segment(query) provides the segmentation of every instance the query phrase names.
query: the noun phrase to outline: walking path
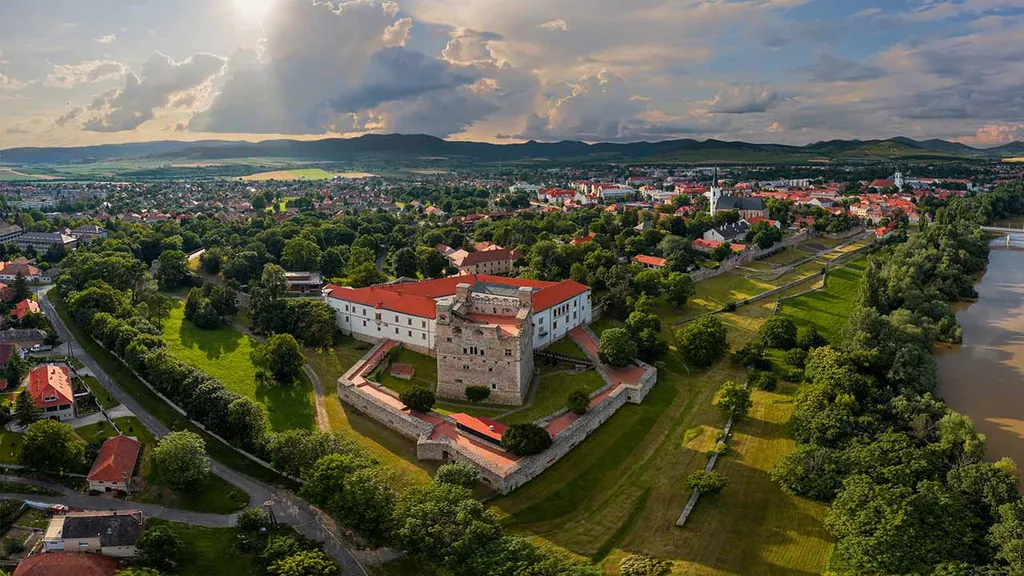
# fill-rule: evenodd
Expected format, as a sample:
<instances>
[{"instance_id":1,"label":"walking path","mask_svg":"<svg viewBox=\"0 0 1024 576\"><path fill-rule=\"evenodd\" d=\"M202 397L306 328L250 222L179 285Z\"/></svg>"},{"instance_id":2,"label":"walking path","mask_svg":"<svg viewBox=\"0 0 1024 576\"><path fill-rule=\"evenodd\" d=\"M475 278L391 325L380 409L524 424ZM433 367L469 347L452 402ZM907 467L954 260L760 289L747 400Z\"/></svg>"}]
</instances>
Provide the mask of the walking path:
<instances>
[{"instance_id":1,"label":"walking path","mask_svg":"<svg viewBox=\"0 0 1024 576\"><path fill-rule=\"evenodd\" d=\"M340 538L341 530L326 514L310 505L290 491L260 482L211 459L211 471L246 493L250 498L250 505L257 506L272 501L275 515L279 522L290 525L303 535L324 542L324 550L340 563L346 575L367 575L366 571ZM138 418L158 439L171 431L159 420L147 412L133 397L122 390L119 385L108 376L74 337L47 298L46 291L39 291L39 303L62 338L73 352L111 394ZM166 514L181 513L180 518L207 518L215 515L191 516L198 514L184 511L171 511Z\"/></svg>"}]
</instances>

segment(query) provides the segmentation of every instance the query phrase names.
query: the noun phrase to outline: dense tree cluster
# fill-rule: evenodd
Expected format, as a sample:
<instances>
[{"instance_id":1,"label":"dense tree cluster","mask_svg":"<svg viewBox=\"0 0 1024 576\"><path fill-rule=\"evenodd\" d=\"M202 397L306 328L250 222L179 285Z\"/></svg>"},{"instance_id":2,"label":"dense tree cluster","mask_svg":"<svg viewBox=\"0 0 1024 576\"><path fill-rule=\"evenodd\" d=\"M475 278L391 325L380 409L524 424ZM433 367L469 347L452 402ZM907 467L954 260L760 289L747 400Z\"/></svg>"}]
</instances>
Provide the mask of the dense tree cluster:
<instances>
[{"instance_id":1,"label":"dense tree cluster","mask_svg":"<svg viewBox=\"0 0 1024 576\"><path fill-rule=\"evenodd\" d=\"M938 340L955 341L961 336L949 303L974 294L972 275L985 268L988 242L976 225L1024 210L1024 196L1019 187L1002 187L991 193L952 201L922 233L911 236L905 244L892 246L873 259L863 281L859 305L851 317L841 346L814 348L805 358L805 385L797 399L791 425L798 447L779 461L771 476L788 492L832 504L825 526L838 539L832 566L854 573L945 574L1021 574L1020 550L1024 549L1023 505L1018 491L1016 468L1012 461L985 462L985 441L968 418L953 412L933 396L937 371L929 348Z\"/></svg>"}]
</instances>

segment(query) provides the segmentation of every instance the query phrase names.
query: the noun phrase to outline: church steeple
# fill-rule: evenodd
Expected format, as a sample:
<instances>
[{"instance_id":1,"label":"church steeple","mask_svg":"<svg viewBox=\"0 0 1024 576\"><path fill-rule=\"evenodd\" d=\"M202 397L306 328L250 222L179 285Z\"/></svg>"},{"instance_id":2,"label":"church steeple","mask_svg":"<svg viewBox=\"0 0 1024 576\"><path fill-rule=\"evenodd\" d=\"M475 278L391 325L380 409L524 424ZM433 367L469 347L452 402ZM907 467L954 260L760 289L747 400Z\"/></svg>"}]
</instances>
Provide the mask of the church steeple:
<instances>
[{"instance_id":1,"label":"church steeple","mask_svg":"<svg viewBox=\"0 0 1024 576\"><path fill-rule=\"evenodd\" d=\"M713 180L711 184L709 192L705 193L705 195L709 200L709 209L711 216L715 216L718 201L722 196L722 191L718 184L718 171L716 166L714 172Z\"/></svg>"}]
</instances>

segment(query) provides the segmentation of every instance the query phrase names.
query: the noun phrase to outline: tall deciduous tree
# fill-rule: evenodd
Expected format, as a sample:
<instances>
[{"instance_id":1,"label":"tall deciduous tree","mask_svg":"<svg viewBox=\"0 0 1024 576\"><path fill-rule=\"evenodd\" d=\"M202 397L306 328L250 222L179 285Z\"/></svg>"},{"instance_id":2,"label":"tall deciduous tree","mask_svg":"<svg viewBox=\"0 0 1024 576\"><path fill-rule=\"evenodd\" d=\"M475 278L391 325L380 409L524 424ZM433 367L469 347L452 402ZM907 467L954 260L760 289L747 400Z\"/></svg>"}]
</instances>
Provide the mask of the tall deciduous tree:
<instances>
[{"instance_id":1,"label":"tall deciduous tree","mask_svg":"<svg viewBox=\"0 0 1024 576\"><path fill-rule=\"evenodd\" d=\"M600 337L599 351L599 359L610 366L623 367L628 365L637 357L638 349L636 342L626 329L618 328L611 328L603 331Z\"/></svg>"},{"instance_id":2,"label":"tall deciduous tree","mask_svg":"<svg viewBox=\"0 0 1024 576\"><path fill-rule=\"evenodd\" d=\"M157 281L162 288L174 288L183 285L189 274L187 263L187 255L180 250L167 250L160 255L158 262L158 267L154 275Z\"/></svg>"},{"instance_id":3,"label":"tall deciduous tree","mask_svg":"<svg viewBox=\"0 0 1024 576\"><path fill-rule=\"evenodd\" d=\"M178 431L170 433L162 438L153 452L152 459L154 470L164 482L173 487L182 488L192 485L206 477L210 470L210 462L205 450L205 443L201 437L191 431Z\"/></svg>"},{"instance_id":4,"label":"tall deciduous tree","mask_svg":"<svg viewBox=\"0 0 1024 576\"><path fill-rule=\"evenodd\" d=\"M749 389L732 381L727 381L719 390L718 406L724 412L733 418L738 420L746 416L752 406L751 395Z\"/></svg>"},{"instance_id":5,"label":"tall deciduous tree","mask_svg":"<svg viewBox=\"0 0 1024 576\"><path fill-rule=\"evenodd\" d=\"M31 468L51 472L75 471L84 464L85 444L74 432L70 425L50 420L42 420L29 425L25 435L19 459L22 464Z\"/></svg>"},{"instance_id":6,"label":"tall deciduous tree","mask_svg":"<svg viewBox=\"0 0 1024 576\"><path fill-rule=\"evenodd\" d=\"M299 378L305 360L298 342L291 334L276 334L267 339L267 343L259 346L253 351L253 363L263 375L280 384L290 385Z\"/></svg>"},{"instance_id":7,"label":"tall deciduous tree","mask_svg":"<svg viewBox=\"0 0 1024 576\"><path fill-rule=\"evenodd\" d=\"M696 367L704 368L710 366L728 351L727 330L716 316L707 315L691 322L678 331L676 335L679 350L686 362Z\"/></svg>"}]
</instances>

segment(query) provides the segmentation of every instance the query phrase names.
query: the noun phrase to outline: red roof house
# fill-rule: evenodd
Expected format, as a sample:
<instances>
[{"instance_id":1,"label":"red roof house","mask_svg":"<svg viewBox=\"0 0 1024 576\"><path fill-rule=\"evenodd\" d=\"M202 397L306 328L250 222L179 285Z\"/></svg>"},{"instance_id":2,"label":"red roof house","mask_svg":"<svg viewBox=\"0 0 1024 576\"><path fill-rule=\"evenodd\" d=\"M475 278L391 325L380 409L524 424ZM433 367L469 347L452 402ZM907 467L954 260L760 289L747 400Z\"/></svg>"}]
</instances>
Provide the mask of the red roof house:
<instances>
[{"instance_id":1,"label":"red roof house","mask_svg":"<svg viewBox=\"0 0 1024 576\"><path fill-rule=\"evenodd\" d=\"M666 259L663 258L645 255L637 255L632 257L632 261L635 263L640 264L648 268L662 269L666 263Z\"/></svg>"},{"instance_id":2,"label":"red roof house","mask_svg":"<svg viewBox=\"0 0 1024 576\"><path fill-rule=\"evenodd\" d=\"M22 560L14 572L14 576L113 576L118 568L118 562L113 558L97 554L66 552L52 552L31 556Z\"/></svg>"},{"instance_id":3,"label":"red roof house","mask_svg":"<svg viewBox=\"0 0 1024 576\"><path fill-rule=\"evenodd\" d=\"M451 417L456 423L459 430L477 438L493 443L500 444L502 436L508 427L496 421L485 417L476 417L460 413L458 414L452 414Z\"/></svg>"},{"instance_id":4,"label":"red roof house","mask_svg":"<svg viewBox=\"0 0 1024 576\"><path fill-rule=\"evenodd\" d=\"M112 490L126 492L137 462L141 447L140 443L136 439L121 435L109 439L104 442L94 463L87 477L90 485L90 489L105 492Z\"/></svg>"},{"instance_id":5,"label":"red roof house","mask_svg":"<svg viewBox=\"0 0 1024 576\"><path fill-rule=\"evenodd\" d=\"M41 310L38 304L34 300L26 299L17 303L11 313L16 319L21 320L27 313L40 313Z\"/></svg>"},{"instance_id":6,"label":"red roof house","mask_svg":"<svg viewBox=\"0 0 1024 576\"><path fill-rule=\"evenodd\" d=\"M61 420L66 420L74 417L74 399L69 372L66 366L51 364L43 364L30 371L28 391L36 405L43 410L43 417Z\"/></svg>"}]
</instances>

